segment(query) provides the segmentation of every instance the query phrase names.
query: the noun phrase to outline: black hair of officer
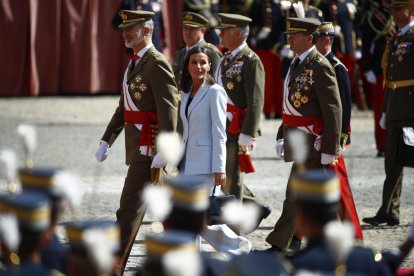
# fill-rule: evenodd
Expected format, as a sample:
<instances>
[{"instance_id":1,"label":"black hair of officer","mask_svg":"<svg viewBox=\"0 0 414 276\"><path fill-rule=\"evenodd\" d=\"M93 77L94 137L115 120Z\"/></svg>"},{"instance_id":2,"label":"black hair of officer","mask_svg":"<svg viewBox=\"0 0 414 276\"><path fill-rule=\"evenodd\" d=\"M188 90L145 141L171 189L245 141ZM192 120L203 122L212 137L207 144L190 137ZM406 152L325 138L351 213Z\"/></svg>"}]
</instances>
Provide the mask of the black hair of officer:
<instances>
[{"instance_id":1,"label":"black hair of officer","mask_svg":"<svg viewBox=\"0 0 414 276\"><path fill-rule=\"evenodd\" d=\"M194 46L187 54L184 64L180 83L181 85L180 89L185 93L187 93L191 92L192 82L191 76L188 69L191 56L195 54L201 53L207 55L209 64L210 64L210 71L207 76L207 79L208 83L212 85L216 82L211 73L216 69L212 67L212 59L211 55L210 50L205 47Z\"/></svg>"}]
</instances>

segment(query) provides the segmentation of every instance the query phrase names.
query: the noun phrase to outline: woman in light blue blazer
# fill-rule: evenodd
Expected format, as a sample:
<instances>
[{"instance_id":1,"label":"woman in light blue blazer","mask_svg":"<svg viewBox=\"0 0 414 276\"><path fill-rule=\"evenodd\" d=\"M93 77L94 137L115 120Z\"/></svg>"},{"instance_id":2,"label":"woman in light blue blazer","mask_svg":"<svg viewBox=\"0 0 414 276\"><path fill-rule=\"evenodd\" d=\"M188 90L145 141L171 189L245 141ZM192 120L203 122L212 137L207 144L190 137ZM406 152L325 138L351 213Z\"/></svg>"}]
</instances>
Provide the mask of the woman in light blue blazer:
<instances>
[{"instance_id":1,"label":"woman in light blue blazer","mask_svg":"<svg viewBox=\"0 0 414 276\"><path fill-rule=\"evenodd\" d=\"M180 115L183 127L183 141L185 145L185 151L183 159L180 165L180 173L184 175L189 175L197 177L204 177L210 186L210 191L213 191L214 186L225 184L226 178L225 168L226 166L226 119L227 95L224 89L220 85L216 84L214 78L209 74L213 71L211 67L211 59L207 48L195 46L188 53L184 65L181 81L181 100ZM217 250L235 254L248 253L251 249L251 243L246 238L236 235L226 224L207 226L201 236Z\"/></svg>"},{"instance_id":2,"label":"woman in light blue blazer","mask_svg":"<svg viewBox=\"0 0 414 276\"><path fill-rule=\"evenodd\" d=\"M180 168L181 173L187 175L204 175L212 185L220 185L225 183L226 147L226 116L227 98L225 90L213 80L210 74L211 65L207 48L197 47L189 51L183 71L181 85L181 101L180 115L183 127L183 141L185 145L185 153Z\"/></svg>"}]
</instances>

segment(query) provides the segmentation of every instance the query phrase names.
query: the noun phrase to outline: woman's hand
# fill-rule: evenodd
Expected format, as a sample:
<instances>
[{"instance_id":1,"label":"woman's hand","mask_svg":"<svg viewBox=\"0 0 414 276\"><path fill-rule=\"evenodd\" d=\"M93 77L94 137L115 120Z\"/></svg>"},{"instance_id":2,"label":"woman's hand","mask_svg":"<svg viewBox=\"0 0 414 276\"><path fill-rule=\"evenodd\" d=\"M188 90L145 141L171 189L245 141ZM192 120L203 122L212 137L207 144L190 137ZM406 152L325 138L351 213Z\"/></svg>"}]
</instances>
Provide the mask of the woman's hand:
<instances>
[{"instance_id":1,"label":"woman's hand","mask_svg":"<svg viewBox=\"0 0 414 276\"><path fill-rule=\"evenodd\" d=\"M226 182L226 174L224 173L214 173L215 181L215 185L217 186L224 185Z\"/></svg>"}]
</instances>

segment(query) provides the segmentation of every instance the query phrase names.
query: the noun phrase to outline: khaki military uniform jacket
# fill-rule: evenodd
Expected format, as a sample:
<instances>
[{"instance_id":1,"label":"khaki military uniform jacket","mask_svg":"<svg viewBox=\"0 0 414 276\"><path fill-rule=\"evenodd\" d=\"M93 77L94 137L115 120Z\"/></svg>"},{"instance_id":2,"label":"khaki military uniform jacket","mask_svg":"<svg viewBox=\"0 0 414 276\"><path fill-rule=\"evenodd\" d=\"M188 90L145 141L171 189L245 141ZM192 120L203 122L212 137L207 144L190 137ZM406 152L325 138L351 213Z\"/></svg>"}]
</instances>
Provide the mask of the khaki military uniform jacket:
<instances>
[{"instance_id":1,"label":"khaki military uniform jacket","mask_svg":"<svg viewBox=\"0 0 414 276\"><path fill-rule=\"evenodd\" d=\"M310 128L305 129L309 152L308 159L319 159L321 153L333 155L338 155L339 143L339 139L341 132L342 108L339 90L334 70L327 59L314 48L307 56L294 70L290 72L288 86L285 90L283 102L283 110L284 114L292 114L300 116L321 118L323 125L323 133L315 133L323 136L320 146L320 151L317 151L314 146L317 135L311 131L306 131ZM284 139L284 155L285 161L293 161L292 156L292 146L289 139ZM286 138L288 132L297 127L289 127L282 123L277 135L277 139Z\"/></svg>"},{"instance_id":2,"label":"khaki military uniform jacket","mask_svg":"<svg viewBox=\"0 0 414 276\"><path fill-rule=\"evenodd\" d=\"M264 92L265 74L263 66L258 56L247 46L245 46L227 64L224 62L221 68L221 80L229 98L234 105L243 109L247 108L247 112L241 127L241 133L254 137L258 136L260 116L263 109L264 99Z\"/></svg>"},{"instance_id":3,"label":"khaki military uniform jacket","mask_svg":"<svg viewBox=\"0 0 414 276\"><path fill-rule=\"evenodd\" d=\"M153 111L157 113L158 119L158 131L175 131L177 119L178 92L171 67L163 55L152 46L141 58L132 71L127 74L128 91L136 107L141 111ZM134 124L128 124L124 123L124 96L122 91L120 98L119 104L102 138L105 141L111 146L120 133L125 127L126 164L133 162L146 161L150 160L149 156L142 155L139 151L140 131Z\"/></svg>"},{"instance_id":4,"label":"khaki military uniform jacket","mask_svg":"<svg viewBox=\"0 0 414 276\"><path fill-rule=\"evenodd\" d=\"M386 82L387 86L383 111L386 112L386 116L387 120L414 120L414 72L413 68L414 64L414 27L411 27L406 33L401 36L394 36L389 43L389 49L388 64L386 74Z\"/></svg>"},{"instance_id":5,"label":"khaki military uniform jacket","mask_svg":"<svg viewBox=\"0 0 414 276\"><path fill-rule=\"evenodd\" d=\"M186 51L186 47L183 47L177 51L174 57L172 68L173 66L173 68L175 79L179 89L180 87L181 77L185 59ZM221 54L217 48L212 44L208 43L203 39L195 46L203 47L207 48L210 52L211 54L211 58L212 66L210 70L210 72L215 72L220 60Z\"/></svg>"}]
</instances>

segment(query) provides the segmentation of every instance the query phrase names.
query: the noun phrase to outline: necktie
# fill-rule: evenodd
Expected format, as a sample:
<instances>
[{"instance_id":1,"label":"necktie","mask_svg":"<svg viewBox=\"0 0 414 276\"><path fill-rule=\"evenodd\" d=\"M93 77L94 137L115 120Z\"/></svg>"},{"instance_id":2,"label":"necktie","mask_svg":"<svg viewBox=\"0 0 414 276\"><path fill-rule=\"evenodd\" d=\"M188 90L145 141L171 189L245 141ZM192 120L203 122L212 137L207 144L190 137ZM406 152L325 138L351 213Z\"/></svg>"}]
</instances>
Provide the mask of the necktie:
<instances>
[{"instance_id":1,"label":"necktie","mask_svg":"<svg viewBox=\"0 0 414 276\"><path fill-rule=\"evenodd\" d=\"M299 66L300 62L300 58L298 57L296 57L295 61L292 63L291 68L291 72L292 72Z\"/></svg>"},{"instance_id":2,"label":"necktie","mask_svg":"<svg viewBox=\"0 0 414 276\"><path fill-rule=\"evenodd\" d=\"M136 62L136 61L140 59L140 56L136 55L132 55L130 56L131 62L129 68L129 72L132 72L135 66Z\"/></svg>"}]
</instances>

